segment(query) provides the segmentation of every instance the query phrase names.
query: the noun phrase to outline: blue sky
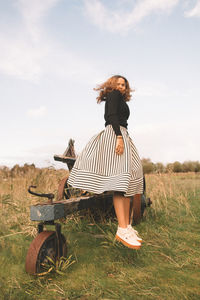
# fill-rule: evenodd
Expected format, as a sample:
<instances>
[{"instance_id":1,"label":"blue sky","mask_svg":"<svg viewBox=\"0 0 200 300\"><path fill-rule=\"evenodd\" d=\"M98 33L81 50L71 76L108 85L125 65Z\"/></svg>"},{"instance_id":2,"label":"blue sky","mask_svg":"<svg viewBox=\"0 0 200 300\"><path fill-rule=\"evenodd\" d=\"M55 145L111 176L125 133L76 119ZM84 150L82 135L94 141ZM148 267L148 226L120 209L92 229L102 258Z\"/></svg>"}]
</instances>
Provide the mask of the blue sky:
<instances>
[{"instance_id":1,"label":"blue sky","mask_svg":"<svg viewBox=\"0 0 200 300\"><path fill-rule=\"evenodd\" d=\"M62 154L67 146L69 138L75 139L75 148L78 154L93 135L104 129L104 104L96 105L96 92L92 89L116 73L126 76L135 91L129 105L131 112L128 129L130 135L134 141L141 157L149 158L155 162L167 162L191 160L200 160L199 154L200 144L199 131L200 125L199 112L200 86L199 82L200 74L200 1L194 0L82 0L0 0L0 82L1 98L0 120L1 124L0 137L0 165L12 166L16 164L34 163L38 166L66 167L61 163L54 163L53 154Z\"/></svg>"}]
</instances>

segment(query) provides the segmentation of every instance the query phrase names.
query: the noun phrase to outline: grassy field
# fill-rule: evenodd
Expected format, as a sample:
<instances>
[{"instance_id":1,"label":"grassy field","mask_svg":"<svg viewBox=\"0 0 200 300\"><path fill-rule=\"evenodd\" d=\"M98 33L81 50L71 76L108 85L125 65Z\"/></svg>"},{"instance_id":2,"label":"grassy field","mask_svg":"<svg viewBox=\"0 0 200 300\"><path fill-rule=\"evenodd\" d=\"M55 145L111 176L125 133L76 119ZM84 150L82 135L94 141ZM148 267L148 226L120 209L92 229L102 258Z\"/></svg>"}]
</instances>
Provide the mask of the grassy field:
<instances>
[{"instance_id":1,"label":"grassy field","mask_svg":"<svg viewBox=\"0 0 200 300\"><path fill-rule=\"evenodd\" d=\"M107 220L102 217L101 222L96 222L89 213L84 216L76 214L67 219L62 221L62 232L66 236L68 245L68 253L75 262L61 275L53 272L41 277L25 274L25 257L30 244L37 233L37 224L29 220L29 206L37 200L26 192L29 185L34 184L38 185L38 190L46 192L56 192L59 180L66 175L66 170L45 169L41 170L33 167L17 168L11 171L0 170L0 206L1 210L0 237L0 299L83 299L180 299L200 299L200 207L199 203L200 195L200 174L191 173L146 175L147 189L147 194L153 201L152 207L147 210L141 223L136 227L144 241L140 250L136 251L127 248L113 241L117 225L115 221Z\"/></svg>"}]
</instances>

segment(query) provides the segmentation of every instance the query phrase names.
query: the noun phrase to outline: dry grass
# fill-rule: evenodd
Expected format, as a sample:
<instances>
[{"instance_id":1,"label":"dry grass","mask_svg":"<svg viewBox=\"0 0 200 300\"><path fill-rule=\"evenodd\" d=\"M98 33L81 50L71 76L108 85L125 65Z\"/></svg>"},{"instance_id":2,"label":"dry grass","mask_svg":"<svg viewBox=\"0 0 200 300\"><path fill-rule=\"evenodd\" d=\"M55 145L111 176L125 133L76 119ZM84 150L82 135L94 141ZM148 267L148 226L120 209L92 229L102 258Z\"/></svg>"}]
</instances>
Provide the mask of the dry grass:
<instances>
[{"instance_id":1,"label":"dry grass","mask_svg":"<svg viewBox=\"0 0 200 300\"><path fill-rule=\"evenodd\" d=\"M168 216L174 208L176 211L178 207L179 211L184 206L186 210L187 214L193 215L190 208L190 200L189 200L191 196L195 197L197 194L197 192L200 188L200 173L170 173L164 174L154 174L146 175L147 187L147 193L150 198L153 199L153 206L155 213L159 212L164 210ZM168 206L170 201L170 207Z\"/></svg>"},{"instance_id":2,"label":"dry grass","mask_svg":"<svg viewBox=\"0 0 200 300\"><path fill-rule=\"evenodd\" d=\"M51 192L56 193L59 181L68 174L66 170L42 169L30 167L11 170L0 170L0 201L1 213L0 236L0 249L1 253L0 260L1 267L0 276L0 299L55 299L59 300L70 299L161 299L184 299L191 300L200 299L200 279L199 220L200 174L191 173L173 174L175 173L146 175L147 194L153 201L152 207L147 210L143 221L137 227L144 241L141 251L133 251L113 242L117 223L103 219L97 225L93 219L83 218L77 215L67 218L62 227L68 243L69 252L77 262L69 269L64 276L54 275L49 275L45 278L35 278L25 273L24 268L25 256L32 238L36 233L36 223L29 221L29 205L42 200L31 196L27 192L28 185L37 185L40 192Z\"/></svg>"},{"instance_id":3,"label":"dry grass","mask_svg":"<svg viewBox=\"0 0 200 300\"><path fill-rule=\"evenodd\" d=\"M16 167L11 170L5 169L0 169L0 200L1 216L0 235L5 234L7 235L16 234L16 229L18 229L18 233L23 232L27 234L34 235L36 234L36 230L34 224L30 221L29 210L30 205L40 202L45 201L38 197L31 196L28 192L28 187L31 185L37 185L37 191L45 193L49 193L51 192L57 194L57 190L59 181L67 175L69 171L63 170L48 169L46 168L42 169L36 168L33 166L26 166L24 167Z\"/></svg>"}]
</instances>

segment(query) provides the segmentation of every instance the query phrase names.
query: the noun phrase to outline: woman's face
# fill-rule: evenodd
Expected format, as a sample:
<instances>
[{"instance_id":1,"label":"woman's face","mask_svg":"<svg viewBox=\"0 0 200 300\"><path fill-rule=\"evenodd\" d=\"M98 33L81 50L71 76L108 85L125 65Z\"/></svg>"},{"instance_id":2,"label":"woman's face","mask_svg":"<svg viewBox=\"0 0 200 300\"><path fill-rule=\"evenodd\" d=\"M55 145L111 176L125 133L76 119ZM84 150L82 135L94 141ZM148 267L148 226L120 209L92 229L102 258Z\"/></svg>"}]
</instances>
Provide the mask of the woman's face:
<instances>
[{"instance_id":1,"label":"woman's face","mask_svg":"<svg viewBox=\"0 0 200 300\"><path fill-rule=\"evenodd\" d=\"M125 93L126 89L126 84L124 79L122 78L118 78L117 81L117 88L116 86L117 90L119 90L123 95Z\"/></svg>"}]
</instances>

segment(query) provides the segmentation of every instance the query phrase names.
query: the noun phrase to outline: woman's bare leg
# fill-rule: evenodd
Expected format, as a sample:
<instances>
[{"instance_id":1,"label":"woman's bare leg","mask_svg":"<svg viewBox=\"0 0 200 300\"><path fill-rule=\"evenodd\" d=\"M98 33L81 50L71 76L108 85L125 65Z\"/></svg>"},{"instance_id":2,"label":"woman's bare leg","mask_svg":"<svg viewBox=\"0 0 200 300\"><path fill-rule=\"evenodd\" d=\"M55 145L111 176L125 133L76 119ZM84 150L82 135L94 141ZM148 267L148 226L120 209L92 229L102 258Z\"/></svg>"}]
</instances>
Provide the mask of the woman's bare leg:
<instances>
[{"instance_id":1,"label":"woman's bare leg","mask_svg":"<svg viewBox=\"0 0 200 300\"><path fill-rule=\"evenodd\" d=\"M123 193L115 192L114 191L113 200L114 206L116 214L118 221L118 227L115 239L117 240L126 246L133 249L140 249L141 245L141 244L133 229L128 228L130 213L130 197L125 197L121 194Z\"/></svg>"},{"instance_id":2,"label":"woman's bare leg","mask_svg":"<svg viewBox=\"0 0 200 300\"><path fill-rule=\"evenodd\" d=\"M117 192L114 192L113 199L114 206L116 215L118 220L119 227L123 228L127 228L128 223L129 224L130 206L130 197L124 197L121 193Z\"/></svg>"},{"instance_id":3,"label":"woman's bare leg","mask_svg":"<svg viewBox=\"0 0 200 300\"><path fill-rule=\"evenodd\" d=\"M128 225L130 221L130 197L124 197L123 202L124 200L124 206L125 216L126 224Z\"/></svg>"}]
</instances>

